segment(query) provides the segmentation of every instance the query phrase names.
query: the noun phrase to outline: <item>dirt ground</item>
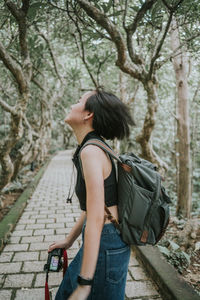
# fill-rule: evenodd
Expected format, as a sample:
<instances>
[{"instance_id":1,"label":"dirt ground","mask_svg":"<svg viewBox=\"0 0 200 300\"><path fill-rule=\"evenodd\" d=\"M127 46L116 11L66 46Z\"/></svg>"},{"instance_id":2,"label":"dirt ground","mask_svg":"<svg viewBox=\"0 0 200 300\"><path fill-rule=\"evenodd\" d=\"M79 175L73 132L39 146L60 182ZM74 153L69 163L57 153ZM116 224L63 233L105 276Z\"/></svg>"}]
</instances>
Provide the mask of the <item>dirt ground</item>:
<instances>
[{"instance_id":1,"label":"dirt ground","mask_svg":"<svg viewBox=\"0 0 200 300\"><path fill-rule=\"evenodd\" d=\"M14 204L17 199L21 194L21 192L10 192L10 193L2 195L1 198L2 203L3 201L3 207L0 208L0 222L3 218L9 211Z\"/></svg>"},{"instance_id":2,"label":"dirt ground","mask_svg":"<svg viewBox=\"0 0 200 300\"><path fill-rule=\"evenodd\" d=\"M36 168L35 167L34 171L29 171L31 170L25 169L22 173L21 171L20 177L21 187L17 187L17 184L16 187L16 189L11 182L10 184L11 185L7 187L6 192L0 194L0 222L9 211L11 209L15 202L25 189L34 177L38 171L40 169Z\"/></svg>"}]
</instances>

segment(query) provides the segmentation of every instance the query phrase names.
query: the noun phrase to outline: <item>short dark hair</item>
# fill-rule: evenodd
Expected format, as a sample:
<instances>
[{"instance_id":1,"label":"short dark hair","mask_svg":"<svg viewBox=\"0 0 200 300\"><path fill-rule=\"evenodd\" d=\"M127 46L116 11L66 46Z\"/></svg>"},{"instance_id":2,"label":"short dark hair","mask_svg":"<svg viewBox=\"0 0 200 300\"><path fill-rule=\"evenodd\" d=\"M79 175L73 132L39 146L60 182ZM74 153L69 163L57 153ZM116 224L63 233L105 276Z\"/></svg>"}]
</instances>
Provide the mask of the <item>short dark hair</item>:
<instances>
[{"instance_id":1,"label":"short dark hair","mask_svg":"<svg viewBox=\"0 0 200 300\"><path fill-rule=\"evenodd\" d=\"M112 140L115 138L122 139L129 136L130 132L129 125L136 125L130 113L129 109L118 97L111 93L107 92L102 89L96 89L94 94L89 97L88 98L85 105L85 110L87 110L94 113L93 124L92 124L95 131L100 135L106 139L110 139Z\"/></svg>"}]
</instances>

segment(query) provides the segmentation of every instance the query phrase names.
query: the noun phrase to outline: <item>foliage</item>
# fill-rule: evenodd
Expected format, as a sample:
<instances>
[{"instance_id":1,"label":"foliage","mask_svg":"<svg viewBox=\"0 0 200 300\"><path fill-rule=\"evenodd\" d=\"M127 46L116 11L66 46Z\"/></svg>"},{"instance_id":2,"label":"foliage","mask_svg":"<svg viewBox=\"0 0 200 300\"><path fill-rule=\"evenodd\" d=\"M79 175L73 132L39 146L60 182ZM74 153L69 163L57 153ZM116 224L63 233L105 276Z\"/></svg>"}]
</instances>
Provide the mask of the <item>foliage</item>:
<instances>
[{"instance_id":1,"label":"foliage","mask_svg":"<svg viewBox=\"0 0 200 300\"><path fill-rule=\"evenodd\" d=\"M179 245L174 242L169 240L170 241L166 242L166 246L161 246L159 245L157 246L162 254L165 256L170 263L171 264L177 269L179 273L182 273L184 269L185 271L190 264L190 256L184 251L180 249Z\"/></svg>"}]
</instances>

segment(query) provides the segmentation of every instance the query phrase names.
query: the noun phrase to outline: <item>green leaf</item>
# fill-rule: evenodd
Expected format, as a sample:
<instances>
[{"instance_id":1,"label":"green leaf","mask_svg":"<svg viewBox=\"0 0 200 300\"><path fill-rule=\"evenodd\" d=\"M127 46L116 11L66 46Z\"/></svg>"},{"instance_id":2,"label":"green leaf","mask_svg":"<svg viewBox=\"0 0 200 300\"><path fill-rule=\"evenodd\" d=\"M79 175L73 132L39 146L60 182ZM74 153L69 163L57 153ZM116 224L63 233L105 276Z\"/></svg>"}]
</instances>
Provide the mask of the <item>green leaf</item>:
<instances>
[{"instance_id":1,"label":"green leaf","mask_svg":"<svg viewBox=\"0 0 200 300\"><path fill-rule=\"evenodd\" d=\"M156 246L159 248L160 252L168 257L170 256L170 252L166 247L160 246Z\"/></svg>"},{"instance_id":2,"label":"green leaf","mask_svg":"<svg viewBox=\"0 0 200 300\"><path fill-rule=\"evenodd\" d=\"M102 4L102 7L104 11L104 13L107 13L110 9L112 5L113 1L114 0L110 0L106 6L106 4Z\"/></svg>"},{"instance_id":3,"label":"green leaf","mask_svg":"<svg viewBox=\"0 0 200 300\"><path fill-rule=\"evenodd\" d=\"M172 241L169 241L170 247L173 251L175 251L179 249L180 248L179 245Z\"/></svg>"},{"instance_id":4,"label":"green leaf","mask_svg":"<svg viewBox=\"0 0 200 300\"><path fill-rule=\"evenodd\" d=\"M182 255L184 256L187 261L188 265L190 265L190 257L186 252L182 251Z\"/></svg>"},{"instance_id":5,"label":"green leaf","mask_svg":"<svg viewBox=\"0 0 200 300\"><path fill-rule=\"evenodd\" d=\"M32 20L34 20L35 16L36 16L37 12L40 8L44 7L44 3L39 2L35 2L37 3L32 4L29 9L28 12L28 18Z\"/></svg>"}]
</instances>

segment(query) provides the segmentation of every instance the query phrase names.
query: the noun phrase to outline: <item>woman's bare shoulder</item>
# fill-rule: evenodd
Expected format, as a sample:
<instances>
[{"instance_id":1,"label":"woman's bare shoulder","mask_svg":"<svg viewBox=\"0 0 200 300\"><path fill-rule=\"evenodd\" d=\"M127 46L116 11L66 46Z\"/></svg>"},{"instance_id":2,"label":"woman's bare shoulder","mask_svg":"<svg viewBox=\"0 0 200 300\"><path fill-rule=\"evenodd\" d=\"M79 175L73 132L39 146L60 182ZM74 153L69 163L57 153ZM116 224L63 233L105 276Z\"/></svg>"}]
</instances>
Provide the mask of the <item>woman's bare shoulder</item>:
<instances>
[{"instance_id":1,"label":"woman's bare shoulder","mask_svg":"<svg viewBox=\"0 0 200 300\"><path fill-rule=\"evenodd\" d=\"M95 145L87 145L81 152L81 159L85 160L86 159L103 159L106 155L105 153L102 149Z\"/></svg>"}]
</instances>

